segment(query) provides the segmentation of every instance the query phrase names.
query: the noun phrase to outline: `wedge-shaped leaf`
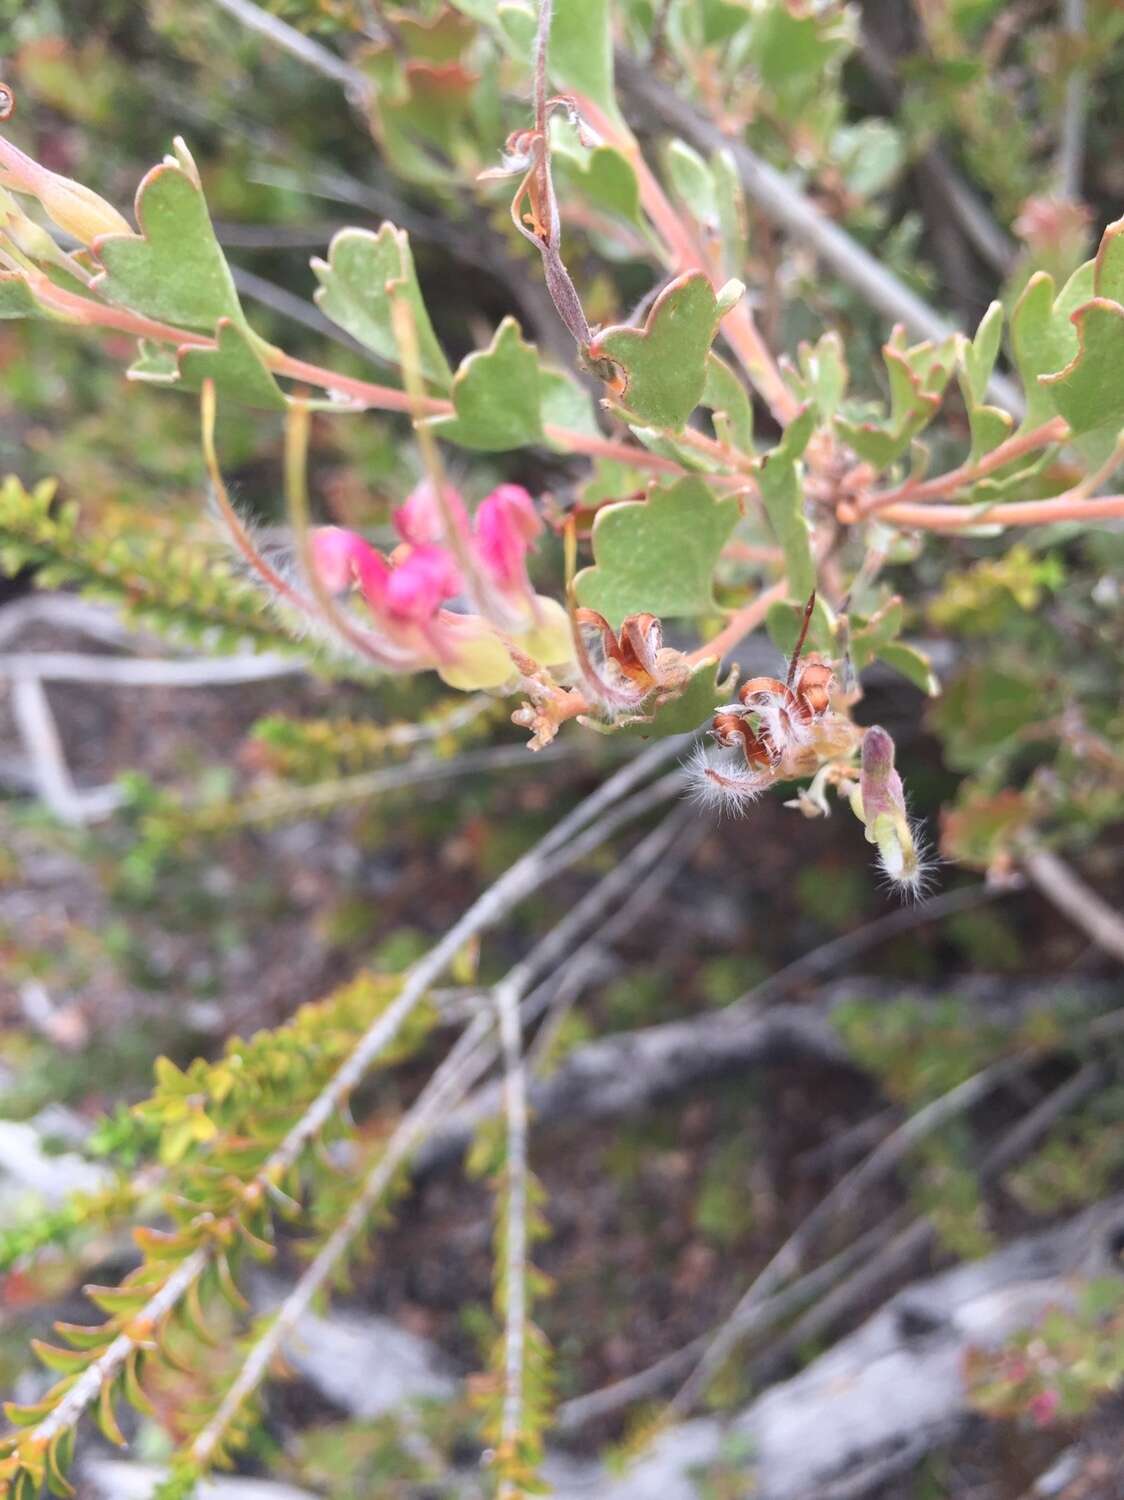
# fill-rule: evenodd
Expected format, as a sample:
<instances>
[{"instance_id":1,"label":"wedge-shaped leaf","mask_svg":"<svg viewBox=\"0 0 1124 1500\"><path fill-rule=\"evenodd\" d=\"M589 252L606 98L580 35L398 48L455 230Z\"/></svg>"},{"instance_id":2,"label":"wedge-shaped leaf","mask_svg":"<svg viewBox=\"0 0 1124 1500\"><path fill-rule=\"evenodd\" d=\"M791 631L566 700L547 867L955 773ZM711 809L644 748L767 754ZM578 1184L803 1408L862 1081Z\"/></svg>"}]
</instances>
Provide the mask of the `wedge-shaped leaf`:
<instances>
[{"instance_id":1,"label":"wedge-shaped leaf","mask_svg":"<svg viewBox=\"0 0 1124 1500\"><path fill-rule=\"evenodd\" d=\"M1116 429L1124 422L1124 305L1099 296L1074 311L1072 319L1077 331L1078 350L1069 364L1058 373L1039 377L1039 384L1046 388L1058 412L1069 424L1076 437L1107 426Z\"/></svg>"},{"instance_id":2,"label":"wedge-shaped leaf","mask_svg":"<svg viewBox=\"0 0 1124 1500\"><path fill-rule=\"evenodd\" d=\"M670 735L690 732L706 722L713 715L715 708L727 695L717 681L719 663L710 657L699 663L683 691L679 696L657 708L648 722L644 721L625 723L619 732L639 739L652 740Z\"/></svg>"},{"instance_id":3,"label":"wedge-shaped leaf","mask_svg":"<svg viewBox=\"0 0 1124 1500\"><path fill-rule=\"evenodd\" d=\"M911 439L929 423L939 408L942 394L951 374L955 357L955 335L936 345L928 341L911 347L907 346L905 330L899 324L883 349L890 391L890 410L885 418L878 420L854 421L838 415L835 420L840 434L859 456L880 469L886 467L907 450Z\"/></svg>"},{"instance_id":4,"label":"wedge-shaped leaf","mask_svg":"<svg viewBox=\"0 0 1124 1500\"><path fill-rule=\"evenodd\" d=\"M398 365L400 356L394 334L388 283L400 282L414 318L422 376L441 391L449 390L453 375L434 332L417 281L408 235L390 223L384 223L376 234L361 228L345 228L332 237L327 260L315 259L310 264L320 283L314 299L325 315L386 362Z\"/></svg>"},{"instance_id":5,"label":"wedge-shaped leaf","mask_svg":"<svg viewBox=\"0 0 1124 1500\"><path fill-rule=\"evenodd\" d=\"M685 142L676 139L669 142L664 157L667 174L675 193L696 220L708 228L716 229L719 221L717 187L712 169L703 157Z\"/></svg>"},{"instance_id":6,"label":"wedge-shaped leaf","mask_svg":"<svg viewBox=\"0 0 1124 1500\"><path fill-rule=\"evenodd\" d=\"M619 325L603 330L589 350L592 357L608 356L623 371L622 405L644 425L679 430L702 398L706 377L707 359L717 327L719 312L717 300L709 279L700 272L692 272L675 279L653 302L642 329Z\"/></svg>"},{"instance_id":7,"label":"wedge-shaped leaf","mask_svg":"<svg viewBox=\"0 0 1124 1500\"><path fill-rule=\"evenodd\" d=\"M485 451L501 451L531 444L542 438L540 377L537 352L523 340L518 323L510 317L501 322L488 349L467 355L453 378L452 397L456 416L432 421L437 433L468 448Z\"/></svg>"},{"instance_id":8,"label":"wedge-shaped leaf","mask_svg":"<svg viewBox=\"0 0 1124 1500\"><path fill-rule=\"evenodd\" d=\"M1056 299L1053 278L1043 271L1032 275L1016 304L1011 315L1011 341L1013 357L1025 390L1027 409L1022 428L1029 429L1040 425L1057 413L1052 393L1037 377L1059 372L1074 358L1078 349L1077 332L1070 320L1070 314L1094 295L1094 262L1088 262L1075 271Z\"/></svg>"},{"instance_id":9,"label":"wedge-shaped leaf","mask_svg":"<svg viewBox=\"0 0 1124 1500\"><path fill-rule=\"evenodd\" d=\"M287 404L284 396L253 342L253 336L229 320L221 319L216 328L217 347L213 351L189 346L179 352L180 383L188 390L198 390L206 379L212 379L218 396L246 406L262 409L284 410Z\"/></svg>"},{"instance_id":10,"label":"wedge-shaped leaf","mask_svg":"<svg viewBox=\"0 0 1124 1500\"><path fill-rule=\"evenodd\" d=\"M745 454L752 454L754 423L752 405L745 387L727 363L712 351L707 358L705 381L701 403L713 410L716 428L719 434Z\"/></svg>"},{"instance_id":11,"label":"wedge-shaped leaf","mask_svg":"<svg viewBox=\"0 0 1124 1500\"><path fill-rule=\"evenodd\" d=\"M616 630L628 614L648 612L663 618L698 615L714 608L713 577L720 553L739 515L735 499L716 501L706 483L690 476L665 487L654 487L645 502L621 502L600 508L591 533L595 565L582 571L574 582L579 603L601 612Z\"/></svg>"},{"instance_id":12,"label":"wedge-shaped leaf","mask_svg":"<svg viewBox=\"0 0 1124 1500\"><path fill-rule=\"evenodd\" d=\"M971 438L969 461L975 461L996 447L1010 435L1014 423L1010 414L1000 408L987 404L986 391L999 351L1003 326L1003 306L995 300L987 310L974 338L961 340L958 379L968 416Z\"/></svg>"},{"instance_id":13,"label":"wedge-shaped leaf","mask_svg":"<svg viewBox=\"0 0 1124 1500\"><path fill-rule=\"evenodd\" d=\"M849 374L841 338L834 329L822 336L814 346L804 340L798 345L796 366L782 358L782 367L786 382L802 404L813 404L821 422L832 421L846 392Z\"/></svg>"},{"instance_id":14,"label":"wedge-shaped leaf","mask_svg":"<svg viewBox=\"0 0 1124 1500\"><path fill-rule=\"evenodd\" d=\"M617 114L614 86L612 15L610 0L566 0L554 7L550 32L549 64L552 77L561 88L587 96L612 116Z\"/></svg>"},{"instance_id":15,"label":"wedge-shaped leaf","mask_svg":"<svg viewBox=\"0 0 1124 1500\"><path fill-rule=\"evenodd\" d=\"M150 317L178 326L210 332L221 317L246 325L228 265L217 240L192 160L181 142L176 142L177 156L152 169L141 182L136 195L136 215L141 234L103 236L94 241L93 254L104 269L95 279L94 288L109 300Z\"/></svg>"},{"instance_id":16,"label":"wedge-shaped leaf","mask_svg":"<svg viewBox=\"0 0 1124 1500\"><path fill-rule=\"evenodd\" d=\"M805 516L800 461L816 423L816 407L808 406L790 423L777 447L760 460L759 485L767 516L784 554L789 591L797 600L806 598L815 586L815 567L811 549L811 529Z\"/></svg>"},{"instance_id":17,"label":"wedge-shaped leaf","mask_svg":"<svg viewBox=\"0 0 1124 1500\"><path fill-rule=\"evenodd\" d=\"M621 152L609 145L600 145L590 150L580 146L571 127L556 123L552 160L556 176L561 187L576 192L595 209L636 225L643 225L638 181L633 167Z\"/></svg>"}]
</instances>

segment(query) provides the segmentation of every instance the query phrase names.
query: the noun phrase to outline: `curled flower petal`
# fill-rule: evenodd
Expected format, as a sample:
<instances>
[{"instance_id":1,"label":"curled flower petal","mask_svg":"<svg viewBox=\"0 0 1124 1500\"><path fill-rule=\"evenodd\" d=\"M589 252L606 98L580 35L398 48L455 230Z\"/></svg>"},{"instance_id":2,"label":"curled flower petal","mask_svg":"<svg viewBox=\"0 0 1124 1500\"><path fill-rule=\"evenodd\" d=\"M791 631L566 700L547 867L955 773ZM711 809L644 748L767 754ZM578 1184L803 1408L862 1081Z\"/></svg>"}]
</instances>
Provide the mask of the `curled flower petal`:
<instances>
[{"instance_id":1,"label":"curled flower petal","mask_svg":"<svg viewBox=\"0 0 1124 1500\"><path fill-rule=\"evenodd\" d=\"M372 559L386 567L373 547L355 532L334 526L314 528L310 535L313 564L324 587L334 594L343 593L362 581L364 570L370 568Z\"/></svg>"},{"instance_id":2,"label":"curled flower petal","mask_svg":"<svg viewBox=\"0 0 1124 1500\"><path fill-rule=\"evenodd\" d=\"M382 606L393 616L419 623L431 619L443 602L461 592L461 579L453 559L443 546L424 545L411 548L400 562L389 571L382 594Z\"/></svg>"},{"instance_id":3,"label":"curled flower petal","mask_svg":"<svg viewBox=\"0 0 1124 1500\"><path fill-rule=\"evenodd\" d=\"M474 520L474 539L477 555L485 569L501 588L508 591L524 591L528 586L525 559L543 526L530 495L523 487L515 484L502 484L478 506Z\"/></svg>"},{"instance_id":4,"label":"curled flower petal","mask_svg":"<svg viewBox=\"0 0 1124 1500\"><path fill-rule=\"evenodd\" d=\"M393 517L395 527L404 541L417 548L445 540L445 523L433 483L427 478L418 483L402 505L395 510ZM469 530L467 509L460 493L454 486L446 484L443 491L445 504L461 533L466 536Z\"/></svg>"}]
</instances>

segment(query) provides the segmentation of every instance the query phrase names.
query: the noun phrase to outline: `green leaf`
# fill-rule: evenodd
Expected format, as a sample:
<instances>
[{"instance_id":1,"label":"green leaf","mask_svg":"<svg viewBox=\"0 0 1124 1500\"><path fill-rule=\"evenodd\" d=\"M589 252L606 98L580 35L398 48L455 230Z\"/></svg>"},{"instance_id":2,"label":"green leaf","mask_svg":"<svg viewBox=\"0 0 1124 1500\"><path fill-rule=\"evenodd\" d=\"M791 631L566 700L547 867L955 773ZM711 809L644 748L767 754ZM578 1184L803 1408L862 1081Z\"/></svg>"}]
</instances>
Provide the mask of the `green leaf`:
<instances>
[{"instance_id":1,"label":"green leaf","mask_svg":"<svg viewBox=\"0 0 1124 1500\"><path fill-rule=\"evenodd\" d=\"M221 317L245 326L245 320L227 263L214 233L204 196L197 183L193 162L181 142L177 142L178 161L168 160L151 170L141 182L136 196L136 215L142 234L98 237L92 251L104 270L94 279L93 288L110 300L150 317L178 326L210 332Z\"/></svg>"},{"instance_id":2,"label":"green leaf","mask_svg":"<svg viewBox=\"0 0 1124 1500\"><path fill-rule=\"evenodd\" d=\"M198 390L206 379L213 379L218 396L251 408L281 410L286 409L286 399L261 357L252 339L242 328L223 318L216 326L217 348L211 350L188 346L181 349L178 356L180 382L186 390Z\"/></svg>"},{"instance_id":3,"label":"green leaf","mask_svg":"<svg viewBox=\"0 0 1124 1500\"><path fill-rule=\"evenodd\" d=\"M680 139L672 139L665 150L666 171L676 195L700 224L709 227L718 227L718 207L716 183L711 168L700 154Z\"/></svg>"},{"instance_id":4,"label":"green leaf","mask_svg":"<svg viewBox=\"0 0 1124 1500\"><path fill-rule=\"evenodd\" d=\"M560 184L580 194L595 208L635 225L643 226L638 181L634 169L622 153L612 146L601 144L590 151L580 146L571 127L555 119L552 130L553 142L552 161Z\"/></svg>"},{"instance_id":5,"label":"green leaf","mask_svg":"<svg viewBox=\"0 0 1124 1500\"><path fill-rule=\"evenodd\" d=\"M682 275L665 288L649 310L643 330L618 324L601 333L589 350L592 357L608 356L623 369L625 382L621 402L642 425L680 429L701 400L705 384L707 357L717 328L718 305L711 283L703 273L696 271Z\"/></svg>"},{"instance_id":6,"label":"green leaf","mask_svg":"<svg viewBox=\"0 0 1124 1500\"><path fill-rule=\"evenodd\" d=\"M745 387L728 364L712 351L707 358L705 381L701 402L715 413L716 423L719 416L723 417L733 444L746 454L752 454L754 421L752 405Z\"/></svg>"},{"instance_id":7,"label":"green leaf","mask_svg":"<svg viewBox=\"0 0 1124 1500\"><path fill-rule=\"evenodd\" d=\"M593 437L601 435L589 393L570 376L561 371L540 366L539 384L541 416L544 427L555 426Z\"/></svg>"},{"instance_id":8,"label":"green leaf","mask_svg":"<svg viewBox=\"0 0 1124 1500\"><path fill-rule=\"evenodd\" d=\"M0 320L33 317L47 317L48 315L40 306L23 277L14 273L0 273Z\"/></svg>"},{"instance_id":9,"label":"green leaf","mask_svg":"<svg viewBox=\"0 0 1124 1500\"><path fill-rule=\"evenodd\" d=\"M782 358L782 366L788 386L803 404L814 404L820 421L826 423L832 420L846 392L849 376L842 340L837 332L833 330L821 336L814 346L803 340L797 347L797 367Z\"/></svg>"},{"instance_id":10,"label":"green leaf","mask_svg":"<svg viewBox=\"0 0 1124 1500\"><path fill-rule=\"evenodd\" d=\"M1124 217L1108 225L1103 234L1094 263L1094 295L1124 303Z\"/></svg>"},{"instance_id":11,"label":"green leaf","mask_svg":"<svg viewBox=\"0 0 1124 1500\"><path fill-rule=\"evenodd\" d=\"M937 697L941 690L940 683L934 672L929 657L916 647L897 641L881 643L877 650L878 658L905 677L929 697Z\"/></svg>"},{"instance_id":12,"label":"green leaf","mask_svg":"<svg viewBox=\"0 0 1124 1500\"><path fill-rule=\"evenodd\" d=\"M1052 391L1039 383L1038 377L1060 371L1074 358L1078 349L1077 331L1070 321L1070 313L1094 295L1094 262L1088 262L1074 273L1055 300L1053 278L1042 271L1032 276L1012 311L1011 322L1012 354L1026 393L1027 411L1020 430L1027 430L1042 424L1056 413Z\"/></svg>"},{"instance_id":13,"label":"green leaf","mask_svg":"<svg viewBox=\"0 0 1124 1500\"><path fill-rule=\"evenodd\" d=\"M408 235L387 222L376 233L360 228L346 228L336 233L329 246L327 261L316 258L310 264L321 285L313 297L323 313L386 362L397 365L401 360L394 335L388 282L404 282L405 296L413 314L422 375L443 392L452 384L452 372L434 332L417 281Z\"/></svg>"},{"instance_id":14,"label":"green leaf","mask_svg":"<svg viewBox=\"0 0 1124 1500\"><path fill-rule=\"evenodd\" d=\"M761 495L771 526L784 553L789 591L798 599L806 599L815 586L815 567L811 549L811 529L804 513L801 467L799 463L816 423L816 409L809 405L790 423L777 447L761 459L759 473Z\"/></svg>"},{"instance_id":15,"label":"green leaf","mask_svg":"<svg viewBox=\"0 0 1124 1500\"><path fill-rule=\"evenodd\" d=\"M890 412L883 420L856 422L838 415L835 420L838 431L859 456L882 470L907 450L912 438L930 422L939 408L942 394L952 371L956 350L956 335L936 344L929 341L907 348L905 330L898 325L883 350L890 390Z\"/></svg>"},{"instance_id":16,"label":"green leaf","mask_svg":"<svg viewBox=\"0 0 1124 1500\"><path fill-rule=\"evenodd\" d=\"M747 218L744 189L731 152L725 147L712 155L710 167L715 183L719 227L723 250L723 261L726 274L734 276L743 274L747 253Z\"/></svg>"},{"instance_id":17,"label":"green leaf","mask_svg":"<svg viewBox=\"0 0 1124 1500\"><path fill-rule=\"evenodd\" d=\"M974 339L961 338L958 379L968 416L971 438L968 461L976 461L997 446L1010 435L1015 421L1008 412L986 403L987 386L995 365L1001 342L1004 316L1002 304L994 300L982 319Z\"/></svg>"},{"instance_id":18,"label":"green leaf","mask_svg":"<svg viewBox=\"0 0 1124 1500\"><path fill-rule=\"evenodd\" d=\"M500 324L488 349L467 355L452 380L452 398L456 416L433 419L432 426L442 436L473 450L500 451L525 446L542 439L539 362L535 349L523 340L518 323L509 316Z\"/></svg>"},{"instance_id":19,"label":"green leaf","mask_svg":"<svg viewBox=\"0 0 1124 1500\"><path fill-rule=\"evenodd\" d=\"M1039 376L1039 385L1046 388L1055 407L1078 436L1106 426L1116 427L1124 421L1124 306L1104 298L1095 298L1076 310L1071 317L1077 331L1078 350L1069 364L1056 374Z\"/></svg>"},{"instance_id":20,"label":"green leaf","mask_svg":"<svg viewBox=\"0 0 1124 1500\"><path fill-rule=\"evenodd\" d=\"M739 516L735 499L716 501L705 482L689 476L665 487L653 487L646 501L609 504L597 511L591 539L596 564L580 573L574 582L579 603L599 611L616 630L627 615L647 611L662 618L698 615L714 608L713 575L722 549Z\"/></svg>"},{"instance_id":21,"label":"green leaf","mask_svg":"<svg viewBox=\"0 0 1124 1500\"><path fill-rule=\"evenodd\" d=\"M555 5L551 23L549 57L550 72L556 84L563 89L586 95L612 116L618 117L614 88L614 79L610 0L566 0Z\"/></svg>"},{"instance_id":22,"label":"green leaf","mask_svg":"<svg viewBox=\"0 0 1124 1500\"><path fill-rule=\"evenodd\" d=\"M709 657L698 664L684 690L678 697L656 709L650 721L623 724L618 732L644 740L651 740L695 730L713 716L715 708L727 696L717 681L719 662Z\"/></svg>"}]
</instances>

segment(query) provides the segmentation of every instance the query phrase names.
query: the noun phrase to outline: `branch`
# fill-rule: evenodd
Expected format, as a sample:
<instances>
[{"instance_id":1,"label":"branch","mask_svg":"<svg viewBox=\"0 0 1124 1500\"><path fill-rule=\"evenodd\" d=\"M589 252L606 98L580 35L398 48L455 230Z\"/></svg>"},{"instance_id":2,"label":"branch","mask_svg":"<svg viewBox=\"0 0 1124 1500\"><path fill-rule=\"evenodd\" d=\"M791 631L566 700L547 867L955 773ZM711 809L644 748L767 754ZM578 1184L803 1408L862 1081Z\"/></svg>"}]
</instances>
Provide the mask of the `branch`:
<instances>
[{"instance_id":1,"label":"branch","mask_svg":"<svg viewBox=\"0 0 1124 1500\"><path fill-rule=\"evenodd\" d=\"M1056 191L1061 198L1075 201L1080 200L1087 104L1088 78L1086 68L1079 62L1071 68L1067 79L1055 165ZM1069 46L1079 52L1086 44L1086 0L1062 0L1063 31Z\"/></svg>"},{"instance_id":2,"label":"branch","mask_svg":"<svg viewBox=\"0 0 1124 1500\"><path fill-rule=\"evenodd\" d=\"M373 1022L347 1059L257 1172L254 1180L267 1185L290 1168L355 1088L371 1064L393 1040L439 976L465 944L495 924L542 885L604 842L620 825L651 806L642 796L614 806L682 745L681 739L669 739L649 748L603 783L481 894L451 929L406 973L398 997ZM210 1259L209 1249L201 1246L190 1254L136 1314L131 1325L138 1333L119 1335L70 1388L54 1411L30 1432L30 1441L46 1445L76 1422L107 1381L113 1379L139 1343L143 1330L155 1326L176 1306L206 1268Z\"/></svg>"},{"instance_id":3,"label":"branch","mask_svg":"<svg viewBox=\"0 0 1124 1500\"><path fill-rule=\"evenodd\" d=\"M1062 417L1057 416L1029 432L1013 435L975 462L964 464L953 470L929 480L908 480L890 490L872 493L859 499L853 507L854 514L844 514L839 518L849 521L880 511L903 501L920 501L951 496L1025 454L1065 440L1069 433L1069 426Z\"/></svg>"},{"instance_id":4,"label":"branch","mask_svg":"<svg viewBox=\"0 0 1124 1500\"><path fill-rule=\"evenodd\" d=\"M356 1198L285 1300L262 1337L257 1340L213 1416L189 1447L190 1459L202 1468L208 1467L232 1420L269 1372L281 1348L364 1227L373 1209L387 1193L400 1169L444 1112L466 1092L489 1059L480 1046L491 1022L481 1015L469 1026L381 1149Z\"/></svg>"},{"instance_id":5,"label":"branch","mask_svg":"<svg viewBox=\"0 0 1124 1500\"><path fill-rule=\"evenodd\" d=\"M616 52L616 74L623 92L667 127L707 154L723 149L731 151L746 193L762 212L798 240L810 246L845 281L861 293L873 307L892 320L904 323L917 337L939 341L956 330L788 182L785 177L760 158L739 139L728 137L689 103L666 88L657 76L630 56L620 51ZM994 401L1019 417L1024 413L1023 395L1011 381L993 374L987 389Z\"/></svg>"},{"instance_id":6,"label":"branch","mask_svg":"<svg viewBox=\"0 0 1124 1500\"><path fill-rule=\"evenodd\" d=\"M1124 918L1098 895L1059 857L1046 849L1032 849L1021 855L1021 865L1032 882L1049 901L1087 935L1096 946L1120 962L1124 964Z\"/></svg>"}]
</instances>

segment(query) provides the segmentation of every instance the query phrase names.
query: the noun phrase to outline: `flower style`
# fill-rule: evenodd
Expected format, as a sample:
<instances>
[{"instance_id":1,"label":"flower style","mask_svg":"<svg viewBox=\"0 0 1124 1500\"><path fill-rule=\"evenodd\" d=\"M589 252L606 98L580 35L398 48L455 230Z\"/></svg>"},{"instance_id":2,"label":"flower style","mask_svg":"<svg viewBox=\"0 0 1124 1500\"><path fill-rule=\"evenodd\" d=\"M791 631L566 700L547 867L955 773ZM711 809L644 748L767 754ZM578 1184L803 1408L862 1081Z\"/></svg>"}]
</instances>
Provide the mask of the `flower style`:
<instances>
[{"instance_id":1,"label":"flower style","mask_svg":"<svg viewBox=\"0 0 1124 1500\"><path fill-rule=\"evenodd\" d=\"M311 537L312 562L321 586L336 596L358 591L375 626L375 634L410 671L433 666L449 685L465 689L499 688L516 676L511 649L548 667L569 666L573 656L567 614L557 602L533 593L525 561L542 527L530 495L520 485L502 484L481 503L471 521L462 496L450 485L439 496L430 480L419 484L392 518L401 541L388 558L355 532L336 527L316 528ZM473 613L445 607L458 598L472 603Z\"/></svg>"}]
</instances>

